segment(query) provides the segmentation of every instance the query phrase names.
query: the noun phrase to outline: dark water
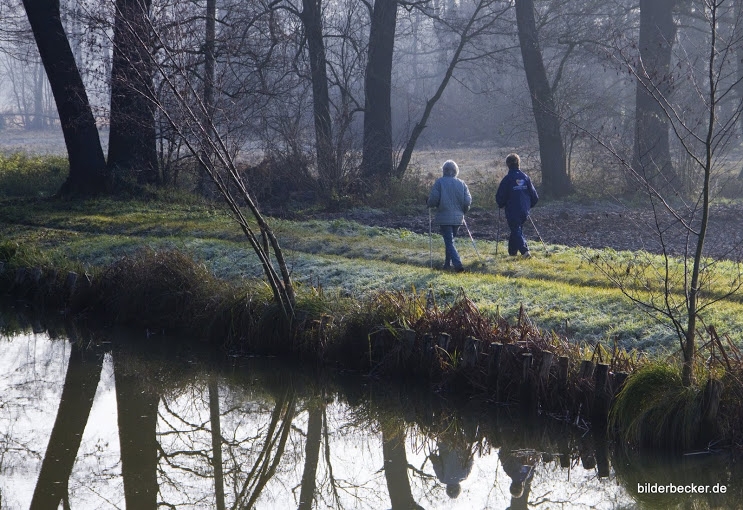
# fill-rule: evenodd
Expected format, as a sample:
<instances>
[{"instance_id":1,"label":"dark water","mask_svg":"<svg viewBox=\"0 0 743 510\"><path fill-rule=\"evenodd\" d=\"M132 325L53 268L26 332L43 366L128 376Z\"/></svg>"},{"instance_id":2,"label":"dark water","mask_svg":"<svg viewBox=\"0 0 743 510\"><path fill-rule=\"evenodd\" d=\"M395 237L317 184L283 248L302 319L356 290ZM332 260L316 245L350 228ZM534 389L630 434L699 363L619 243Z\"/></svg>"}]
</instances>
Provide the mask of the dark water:
<instances>
[{"instance_id":1,"label":"dark water","mask_svg":"<svg viewBox=\"0 0 743 510\"><path fill-rule=\"evenodd\" d=\"M510 417L510 409L433 395L426 391L349 376L346 380L261 358L210 361L208 354L185 350L183 341L157 336L90 333L71 328L58 328L50 334L37 324L36 332L5 334L0 341L0 509L148 509L163 508L196 509L248 508L269 509L361 509L674 508L734 508L743 506L740 472L725 455L695 455L663 461L614 455L608 444L552 418L528 426ZM693 493L656 494L659 488Z\"/></svg>"}]
</instances>

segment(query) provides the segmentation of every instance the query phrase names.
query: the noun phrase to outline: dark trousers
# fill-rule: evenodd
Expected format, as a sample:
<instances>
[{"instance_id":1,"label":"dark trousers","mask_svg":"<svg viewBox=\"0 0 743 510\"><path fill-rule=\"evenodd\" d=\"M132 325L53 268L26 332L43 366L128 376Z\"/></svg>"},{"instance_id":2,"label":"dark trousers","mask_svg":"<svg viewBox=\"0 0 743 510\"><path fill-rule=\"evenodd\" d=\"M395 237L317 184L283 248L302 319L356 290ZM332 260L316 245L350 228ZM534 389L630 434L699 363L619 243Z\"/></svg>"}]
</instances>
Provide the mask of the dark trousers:
<instances>
[{"instance_id":1,"label":"dark trousers","mask_svg":"<svg viewBox=\"0 0 743 510\"><path fill-rule=\"evenodd\" d=\"M512 257L518 253L525 254L528 250L527 242L523 235L523 221L513 221L509 220L508 223L510 230L510 234L508 244L508 252Z\"/></svg>"}]
</instances>

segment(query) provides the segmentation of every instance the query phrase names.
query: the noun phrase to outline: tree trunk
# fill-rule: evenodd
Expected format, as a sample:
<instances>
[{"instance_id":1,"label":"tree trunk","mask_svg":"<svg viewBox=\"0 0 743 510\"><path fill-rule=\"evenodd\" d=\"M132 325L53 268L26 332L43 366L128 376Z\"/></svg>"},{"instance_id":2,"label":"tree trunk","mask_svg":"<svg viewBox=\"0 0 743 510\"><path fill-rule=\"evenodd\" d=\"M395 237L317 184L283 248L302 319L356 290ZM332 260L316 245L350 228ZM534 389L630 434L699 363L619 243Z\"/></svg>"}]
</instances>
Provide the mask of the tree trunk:
<instances>
[{"instance_id":1,"label":"tree trunk","mask_svg":"<svg viewBox=\"0 0 743 510\"><path fill-rule=\"evenodd\" d=\"M59 0L22 0L54 96L67 149L70 169L68 178L60 191L63 194L95 195L105 191L106 182L105 173L105 162L98 132L82 79L61 22Z\"/></svg>"},{"instance_id":2,"label":"tree trunk","mask_svg":"<svg viewBox=\"0 0 743 510\"><path fill-rule=\"evenodd\" d=\"M206 0L206 16L204 50L203 102L204 112L203 126L206 134L201 146L202 160L210 164L213 160L213 152L210 148L212 142L208 139L214 135L213 125L214 119L214 93L215 71L216 25L216 0ZM216 191L206 168L201 164L199 188L202 196L214 198Z\"/></svg>"},{"instance_id":3,"label":"tree trunk","mask_svg":"<svg viewBox=\"0 0 743 510\"><path fill-rule=\"evenodd\" d=\"M519 41L531 99L539 143L542 180L541 191L544 195L556 198L564 197L573 191L566 169L565 155L561 132L560 120L556 110L553 92L548 80L538 39L533 0L516 0L515 4Z\"/></svg>"},{"instance_id":4,"label":"tree trunk","mask_svg":"<svg viewBox=\"0 0 743 510\"><path fill-rule=\"evenodd\" d=\"M149 30L148 15L150 0L117 0L114 31L111 85L111 102L109 144L107 165L112 174L118 178L133 178L140 184L160 184L157 162L156 139L154 112L150 98L153 94L151 58L147 42Z\"/></svg>"},{"instance_id":5,"label":"tree trunk","mask_svg":"<svg viewBox=\"0 0 743 510\"><path fill-rule=\"evenodd\" d=\"M369 41L368 58L365 81L365 109L363 131L362 171L366 178L377 183L384 183L393 173L391 113L391 83L393 50L396 26L397 0L376 0L372 11Z\"/></svg>"},{"instance_id":6,"label":"tree trunk","mask_svg":"<svg viewBox=\"0 0 743 510\"><path fill-rule=\"evenodd\" d=\"M331 193L336 189L338 177L333 155L332 132L325 49L322 28L322 0L303 0L303 9L301 17L304 28L308 46L313 97L313 112L315 131L317 162L317 167L320 184L324 192Z\"/></svg>"},{"instance_id":7,"label":"tree trunk","mask_svg":"<svg viewBox=\"0 0 743 510\"><path fill-rule=\"evenodd\" d=\"M42 65L37 64L33 73L34 99L34 114L31 126L32 129L39 130L44 128L43 93L45 78Z\"/></svg>"},{"instance_id":8,"label":"tree trunk","mask_svg":"<svg viewBox=\"0 0 743 510\"><path fill-rule=\"evenodd\" d=\"M671 160L669 141L669 123L664 112L664 105L668 100L673 88L670 71L673 44L677 29L671 12L678 0L640 0L639 64L637 72L635 134L634 155L633 159L636 172L650 184L654 186L667 182L673 185L678 184Z\"/></svg>"}]
</instances>

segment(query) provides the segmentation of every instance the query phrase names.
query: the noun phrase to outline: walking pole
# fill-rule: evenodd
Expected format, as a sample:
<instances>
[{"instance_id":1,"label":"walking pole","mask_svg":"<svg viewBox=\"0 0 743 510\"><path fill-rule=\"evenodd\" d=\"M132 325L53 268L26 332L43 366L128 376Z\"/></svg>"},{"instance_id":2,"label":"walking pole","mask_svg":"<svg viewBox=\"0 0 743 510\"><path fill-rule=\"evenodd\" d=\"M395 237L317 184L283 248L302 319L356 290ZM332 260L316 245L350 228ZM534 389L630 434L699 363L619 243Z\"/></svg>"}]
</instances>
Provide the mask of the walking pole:
<instances>
[{"instance_id":1,"label":"walking pole","mask_svg":"<svg viewBox=\"0 0 743 510\"><path fill-rule=\"evenodd\" d=\"M528 217L531 223L541 242L543 246L546 255L549 255L545 244L530 215Z\"/></svg>"},{"instance_id":2,"label":"walking pole","mask_svg":"<svg viewBox=\"0 0 743 510\"><path fill-rule=\"evenodd\" d=\"M501 208L496 206L498 210L497 232L496 241L496 247L495 254L497 257L498 253L498 247L500 239L500 234L501 214Z\"/></svg>"},{"instance_id":3,"label":"walking pole","mask_svg":"<svg viewBox=\"0 0 743 510\"><path fill-rule=\"evenodd\" d=\"M429 252L430 264L430 268L433 269L432 248L432 216L431 209L429 206L428 210L429 214Z\"/></svg>"},{"instance_id":4,"label":"walking pole","mask_svg":"<svg viewBox=\"0 0 743 510\"><path fill-rule=\"evenodd\" d=\"M475 242L468 226L467 225L466 221L463 217L463 223L467 231L472 243L474 249L476 253L479 260L482 260L478 250L477 249Z\"/></svg>"}]
</instances>

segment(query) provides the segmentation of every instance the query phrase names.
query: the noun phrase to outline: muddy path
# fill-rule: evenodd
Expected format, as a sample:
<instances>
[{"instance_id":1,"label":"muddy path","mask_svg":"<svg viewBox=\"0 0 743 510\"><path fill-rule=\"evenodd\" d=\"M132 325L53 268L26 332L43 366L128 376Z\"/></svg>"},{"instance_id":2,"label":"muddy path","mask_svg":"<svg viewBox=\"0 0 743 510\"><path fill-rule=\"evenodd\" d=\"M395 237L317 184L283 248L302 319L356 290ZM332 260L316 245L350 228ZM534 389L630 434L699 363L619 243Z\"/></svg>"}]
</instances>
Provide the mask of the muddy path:
<instances>
[{"instance_id":1,"label":"muddy path","mask_svg":"<svg viewBox=\"0 0 743 510\"><path fill-rule=\"evenodd\" d=\"M637 207L631 208L608 202L592 204L578 204L559 202L539 203L532 211L533 224L527 221L524 230L532 250L540 250L540 237L546 244L559 244L573 247L610 248L617 250L643 250L654 253L668 252L673 255L683 255L685 251L694 253L696 238L689 238L684 223L689 223L695 229L699 229L699 217L676 218L665 211L656 214L651 210ZM712 207L704 253L714 258L739 260L743 259L743 204L726 204ZM368 225L405 229L422 234L427 234L429 230L429 220L427 210L422 208L420 214L402 215L377 210L371 211L365 210L340 213L324 213L317 216L323 219L344 218ZM475 208L467 215L467 223L475 239L495 240L499 236L501 240L507 240L508 232L505 218L494 211Z\"/></svg>"}]
</instances>

